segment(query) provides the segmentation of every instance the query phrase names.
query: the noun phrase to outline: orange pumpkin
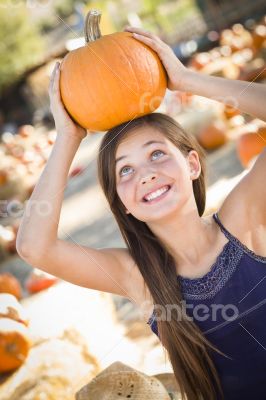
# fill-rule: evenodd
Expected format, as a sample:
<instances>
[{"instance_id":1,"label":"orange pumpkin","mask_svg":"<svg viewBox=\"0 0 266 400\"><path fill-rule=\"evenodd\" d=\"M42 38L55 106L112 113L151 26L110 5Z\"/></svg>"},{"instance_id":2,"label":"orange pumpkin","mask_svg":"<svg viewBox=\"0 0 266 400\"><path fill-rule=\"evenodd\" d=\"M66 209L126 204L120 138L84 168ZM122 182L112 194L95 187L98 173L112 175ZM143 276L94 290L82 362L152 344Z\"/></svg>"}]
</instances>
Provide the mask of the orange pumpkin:
<instances>
[{"instance_id":1,"label":"orange pumpkin","mask_svg":"<svg viewBox=\"0 0 266 400\"><path fill-rule=\"evenodd\" d=\"M223 145L227 142L226 127L220 122L222 121L215 121L203 129L197 134L197 138L202 147L206 149L207 150L212 150L222 146Z\"/></svg>"},{"instance_id":2,"label":"orange pumpkin","mask_svg":"<svg viewBox=\"0 0 266 400\"><path fill-rule=\"evenodd\" d=\"M166 73L160 59L154 51L136 39L128 32L118 32L107 35L101 37L99 26L100 14L97 10L93 10L88 13L85 24L85 33L86 45L70 52L66 55L61 64L60 89L62 100L67 110L74 120L87 129L97 131L105 131L121 123L149 113L158 108L165 94L167 82Z\"/></svg>"},{"instance_id":3,"label":"orange pumpkin","mask_svg":"<svg viewBox=\"0 0 266 400\"><path fill-rule=\"evenodd\" d=\"M229 105L225 105L224 108L224 113L225 117L229 119L235 116L240 114L240 110L237 109Z\"/></svg>"},{"instance_id":4,"label":"orange pumpkin","mask_svg":"<svg viewBox=\"0 0 266 400\"><path fill-rule=\"evenodd\" d=\"M20 299L22 294L22 289L20 283L17 279L16 277L9 273L3 273L1 274L0 275L0 293L8 293L13 295L18 299Z\"/></svg>"},{"instance_id":5,"label":"orange pumpkin","mask_svg":"<svg viewBox=\"0 0 266 400\"><path fill-rule=\"evenodd\" d=\"M210 54L206 52L196 54L194 57L193 56L189 63L189 66L197 70L199 70L201 69L212 61L211 59L211 55Z\"/></svg>"},{"instance_id":6,"label":"orange pumpkin","mask_svg":"<svg viewBox=\"0 0 266 400\"><path fill-rule=\"evenodd\" d=\"M244 167L247 167L250 161L256 156L260 154L264 147L266 147L266 127L260 127L257 132L249 132L245 133L238 138L236 149L240 161Z\"/></svg>"},{"instance_id":7,"label":"orange pumpkin","mask_svg":"<svg viewBox=\"0 0 266 400\"><path fill-rule=\"evenodd\" d=\"M18 131L18 135L19 135L24 138L27 138L33 135L35 130L34 131L34 127L31 125L23 125L19 127Z\"/></svg>"},{"instance_id":8,"label":"orange pumpkin","mask_svg":"<svg viewBox=\"0 0 266 400\"><path fill-rule=\"evenodd\" d=\"M0 186L4 186L8 181L8 175L7 171L3 170L0 170Z\"/></svg>"},{"instance_id":9,"label":"orange pumpkin","mask_svg":"<svg viewBox=\"0 0 266 400\"><path fill-rule=\"evenodd\" d=\"M1 318L0 321L0 373L7 372L11 371L21 366L27 357L30 349L31 343L29 334L29 330L24 325L17 322L11 319L7 318Z\"/></svg>"},{"instance_id":10,"label":"orange pumpkin","mask_svg":"<svg viewBox=\"0 0 266 400\"><path fill-rule=\"evenodd\" d=\"M29 319L26 312L22 306L18 301L15 296L12 295L7 293L1 293L0 296L0 318L7 318L12 319L23 324L26 326L30 325L29 324Z\"/></svg>"},{"instance_id":11,"label":"orange pumpkin","mask_svg":"<svg viewBox=\"0 0 266 400\"><path fill-rule=\"evenodd\" d=\"M258 50L263 46L264 42L266 39L266 26L262 25L257 25L254 30L252 35L253 39L253 43L256 50Z\"/></svg>"},{"instance_id":12,"label":"orange pumpkin","mask_svg":"<svg viewBox=\"0 0 266 400\"><path fill-rule=\"evenodd\" d=\"M29 293L33 294L48 288L58 282L58 278L54 276L47 273L41 271L37 271L33 270L27 279L25 283L25 286Z\"/></svg>"}]
</instances>

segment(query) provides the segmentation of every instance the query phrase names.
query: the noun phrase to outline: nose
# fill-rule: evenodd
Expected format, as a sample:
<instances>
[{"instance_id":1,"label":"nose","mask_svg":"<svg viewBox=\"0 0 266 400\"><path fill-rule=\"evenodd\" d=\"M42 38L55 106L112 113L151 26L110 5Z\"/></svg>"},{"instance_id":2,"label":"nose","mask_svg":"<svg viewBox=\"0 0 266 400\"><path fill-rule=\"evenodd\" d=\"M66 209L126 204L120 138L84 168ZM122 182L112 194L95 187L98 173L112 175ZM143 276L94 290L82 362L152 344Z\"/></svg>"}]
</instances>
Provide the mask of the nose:
<instances>
[{"instance_id":1,"label":"nose","mask_svg":"<svg viewBox=\"0 0 266 400\"><path fill-rule=\"evenodd\" d=\"M156 178L156 174L154 173L148 173L150 174L146 174L142 179L141 177L141 184L146 184L146 183L151 181L155 179Z\"/></svg>"}]
</instances>

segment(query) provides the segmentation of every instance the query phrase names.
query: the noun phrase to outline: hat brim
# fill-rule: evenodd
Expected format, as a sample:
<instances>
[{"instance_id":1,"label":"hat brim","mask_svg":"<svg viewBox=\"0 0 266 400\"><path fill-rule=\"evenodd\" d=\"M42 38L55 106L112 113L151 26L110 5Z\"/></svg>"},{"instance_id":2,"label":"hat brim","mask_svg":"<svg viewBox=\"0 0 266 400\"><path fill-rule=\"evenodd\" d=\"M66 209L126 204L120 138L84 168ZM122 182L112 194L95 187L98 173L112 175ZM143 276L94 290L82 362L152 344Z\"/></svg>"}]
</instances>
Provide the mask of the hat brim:
<instances>
[{"instance_id":1,"label":"hat brim","mask_svg":"<svg viewBox=\"0 0 266 400\"><path fill-rule=\"evenodd\" d=\"M115 400L120 398L131 398L132 400L136 400L142 398L146 400L171 400L171 398L163 384L159 380L154 377L146 375L138 371L112 371L97 376L91 381L77 392L75 396L76 400L95 400L100 398L103 400Z\"/></svg>"},{"instance_id":2,"label":"hat brim","mask_svg":"<svg viewBox=\"0 0 266 400\"><path fill-rule=\"evenodd\" d=\"M179 399L181 399L181 394L180 389L176 381L175 377L173 373L163 373L159 374L156 374L152 376L154 377L160 381L174 400Z\"/></svg>"},{"instance_id":3,"label":"hat brim","mask_svg":"<svg viewBox=\"0 0 266 400\"><path fill-rule=\"evenodd\" d=\"M75 398L77 400L85 400L98 398L98 395L101 393L103 399L104 393L108 393L108 399L110 399L110 391L114 394L114 398L116 398L115 394L116 392L116 383L117 381L128 383L128 379L132 382L134 382L135 389L143 394L145 391L145 399L154 399L154 398L163 400L169 397L169 399L177 400L181 399L180 391L175 379L174 373L164 373L150 376L138 371L131 367L120 362L115 362L99 374L91 381L77 392ZM132 393L132 398L137 398Z\"/></svg>"}]
</instances>

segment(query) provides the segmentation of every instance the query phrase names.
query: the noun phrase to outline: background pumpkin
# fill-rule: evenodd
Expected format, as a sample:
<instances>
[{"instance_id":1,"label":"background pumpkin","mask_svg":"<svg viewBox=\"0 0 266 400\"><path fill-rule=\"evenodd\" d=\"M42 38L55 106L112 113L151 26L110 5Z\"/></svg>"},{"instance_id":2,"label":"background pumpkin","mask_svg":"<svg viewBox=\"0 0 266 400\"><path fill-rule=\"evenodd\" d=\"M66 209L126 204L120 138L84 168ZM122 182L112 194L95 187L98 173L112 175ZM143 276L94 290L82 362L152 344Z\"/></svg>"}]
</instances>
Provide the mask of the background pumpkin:
<instances>
[{"instance_id":1,"label":"background pumpkin","mask_svg":"<svg viewBox=\"0 0 266 400\"><path fill-rule=\"evenodd\" d=\"M261 24L259 25L257 25L254 30L252 35L253 37L253 43L256 50L257 50L261 49L266 39L266 26Z\"/></svg>"},{"instance_id":2,"label":"background pumpkin","mask_svg":"<svg viewBox=\"0 0 266 400\"><path fill-rule=\"evenodd\" d=\"M229 119L235 116L240 114L241 113L240 110L237 109L229 105L224 105L224 114L227 119Z\"/></svg>"},{"instance_id":3,"label":"background pumpkin","mask_svg":"<svg viewBox=\"0 0 266 400\"><path fill-rule=\"evenodd\" d=\"M227 141L226 127L222 122L222 121L217 120L205 127L197 133L197 138L202 147L207 150L212 150L220 147L226 143Z\"/></svg>"},{"instance_id":4,"label":"background pumpkin","mask_svg":"<svg viewBox=\"0 0 266 400\"><path fill-rule=\"evenodd\" d=\"M240 161L244 167L247 167L250 161L256 156L260 154L264 147L266 147L266 127L260 127L257 132L249 132L245 133L238 138L236 147L238 156Z\"/></svg>"},{"instance_id":5,"label":"background pumpkin","mask_svg":"<svg viewBox=\"0 0 266 400\"><path fill-rule=\"evenodd\" d=\"M20 283L12 274L8 273L4 273L0 274L0 293L8 293L13 295L18 299L20 299L22 296L22 289Z\"/></svg>"},{"instance_id":6,"label":"background pumpkin","mask_svg":"<svg viewBox=\"0 0 266 400\"><path fill-rule=\"evenodd\" d=\"M23 125L19 127L18 131L18 135L19 135L24 138L27 138L33 135L35 130L34 131L34 127L31 125Z\"/></svg>"},{"instance_id":7,"label":"background pumpkin","mask_svg":"<svg viewBox=\"0 0 266 400\"><path fill-rule=\"evenodd\" d=\"M6 184L8 180L8 175L7 171L3 170L0 170L0 186L2 186Z\"/></svg>"},{"instance_id":8,"label":"background pumpkin","mask_svg":"<svg viewBox=\"0 0 266 400\"><path fill-rule=\"evenodd\" d=\"M85 33L86 45L68 53L61 63L60 88L62 100L67 110L74 120L84 127L90 130L104 131L121 123L151 112L158 108L164 96L167 83L166 72L157 54L147 46L132 37L132 33L126 32L118 32L101 37L99 26L100 13L94 10L88 13L85 25Z\"/></svg>"},{"instance_id":9,"label":"background pumpkin","mask_svg":"<svg viewBox=\"0 0 266 400\"><path fill-rule=\"evenodd\" d=\"M37 269L33 269L33 270L28 277L25 282L25 286L28 292L32 294L33 294L48 288L58 282L58 278L43 271L41 271Z\"/></svg>"},{"instance_id":10,"label":"background pumpkin","mask_svg":"<svg viewBox=\"0 0 266 400\"><path fill-rule=\"evenodd\" d=\"M31 343L30 337L28 329L24 325L13 320L8 318L1 318L0 321L0 373L12 371L22 365L26 358L30 349Z\"/></svg>"}]
</instances>

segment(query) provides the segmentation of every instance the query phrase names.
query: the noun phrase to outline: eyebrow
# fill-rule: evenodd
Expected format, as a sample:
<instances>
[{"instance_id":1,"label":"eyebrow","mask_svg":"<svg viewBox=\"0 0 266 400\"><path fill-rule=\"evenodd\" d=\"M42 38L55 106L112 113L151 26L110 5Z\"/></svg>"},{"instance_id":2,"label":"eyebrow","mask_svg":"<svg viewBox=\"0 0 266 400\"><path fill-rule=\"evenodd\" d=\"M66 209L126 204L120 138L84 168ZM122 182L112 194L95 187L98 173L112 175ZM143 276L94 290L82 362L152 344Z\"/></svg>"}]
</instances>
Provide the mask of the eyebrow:
<instances>
[{"instance_id":1,"label":"eyebrow","mask_svg":"<svg viewBox=\"0 0 266 400\"><path fill-rule=\"evenodd\" d=\"M161 141L158 140L158 141L151 140L147 142L142 145L142 148L146 147L152 144L158 143L163 144L165 144L165 142ZM123 159L127 158L129 156L125 155L123 156L122 156L118 158L115 160L115 164L116 164Z\"/></svg>"}]
</instances>

